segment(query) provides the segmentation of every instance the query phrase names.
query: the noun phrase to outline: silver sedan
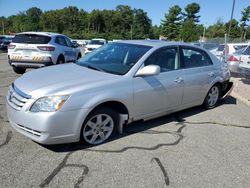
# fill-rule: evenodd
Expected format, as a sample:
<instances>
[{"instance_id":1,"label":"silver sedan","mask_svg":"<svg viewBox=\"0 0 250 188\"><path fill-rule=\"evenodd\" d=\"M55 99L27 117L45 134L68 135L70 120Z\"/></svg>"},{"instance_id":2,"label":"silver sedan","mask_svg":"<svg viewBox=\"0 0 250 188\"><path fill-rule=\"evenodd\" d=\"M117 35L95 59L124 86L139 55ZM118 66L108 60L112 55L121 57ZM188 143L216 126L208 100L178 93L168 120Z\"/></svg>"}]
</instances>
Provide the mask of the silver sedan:
<instances>
[{"instance_id":1,"label":"silver sedan","mask_svg":"<svg viewBox=\"0 0 250 188\"><path fill-rule=\"evenodd\" d=\"M214 108L222 97L229 93L232 87L228 65L219 61L216 57L206 50L183 43L156 41L121 41L107 44L82 58L76 63L58 65L28 72L19 78L11 85L6 98L8 118L13 128L22 134L37 142L44 144L55 144L82 141L92 144L101 144L117 132L122 133L123 125L138 120L147 120L195 106L202 105L208 109Z\"/></svg>"}]
</instances>

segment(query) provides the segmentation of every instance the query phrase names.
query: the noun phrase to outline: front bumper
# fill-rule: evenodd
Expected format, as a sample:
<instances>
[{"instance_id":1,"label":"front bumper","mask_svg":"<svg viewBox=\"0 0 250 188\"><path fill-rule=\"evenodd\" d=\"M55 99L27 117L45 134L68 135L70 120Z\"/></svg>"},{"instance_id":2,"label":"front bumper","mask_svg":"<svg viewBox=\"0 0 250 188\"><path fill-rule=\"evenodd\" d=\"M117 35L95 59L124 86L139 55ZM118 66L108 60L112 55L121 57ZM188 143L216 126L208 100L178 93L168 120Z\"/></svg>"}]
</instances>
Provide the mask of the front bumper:
<instances>
[{"instance_id":1,"label":"front bumper","mask_svg":"<svg viewBox=\"0 0 250 188\"><path fill-rule=\"evenodd\" d=\"M16 110L10 106L8 100L6 102L7 112L8 118L12 127L20 133L39 143L44 144L55 144L75 142L79 141L81 128L84 119L88 111L87 109L83 109L67 111L47 112L34 113L27 110L23 107L20 111Z\"/></svg>"}]
</instances>

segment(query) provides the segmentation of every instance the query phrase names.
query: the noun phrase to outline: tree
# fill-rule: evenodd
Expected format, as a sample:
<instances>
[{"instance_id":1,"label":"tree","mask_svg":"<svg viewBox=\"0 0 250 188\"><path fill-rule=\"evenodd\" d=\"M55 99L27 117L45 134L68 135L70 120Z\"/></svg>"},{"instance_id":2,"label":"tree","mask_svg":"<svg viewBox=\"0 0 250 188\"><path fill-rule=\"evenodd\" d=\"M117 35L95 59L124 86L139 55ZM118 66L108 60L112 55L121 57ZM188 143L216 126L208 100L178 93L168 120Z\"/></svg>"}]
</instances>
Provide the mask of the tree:
<instances>
[{"instance_id":1,"label":"tree","mask_svg":"<svg viewBox=\"0 0 250 188\"><path fill-rule=\"evenodd\" d=\"M136 39L143 39L150 38L150 34L152 25L151 21L147 15L148 14L141 9L134 9L133 14L133 23L132 30L133 38Z\"/></svg>"},{"instance_id":2,"label":"tree","mask_svg":"<svg viewBox=\"0 0 250 188\"><path fill-rule=\"evenodd\" d=\"M249 21L250 17L250 6L249 6L245 8L244 8L242 12L241 11L242 16L240 22L242 23L240 24L242 32L241 39L244 40L246 39L247 25L247 21Z\"/></svg>"},{"instance_id":3,"label":"tree","mask_svg":"<svg viewBox=\"0 0 250 188\"><path fill-rule=\"evenodd\" d=\"M240 32L241 34L240 30L239 23L237 20L233 19L231 21L230 39L240 38ZM230 21L226 23L226 28L229 28L230 22Z\"/></svg>"},{"instance_id":4,"label":"tree","mask_svg":"<svg viewBox=\"0 0 250 188\"><path fill-rule=\"evenodd\" d=\"M197 24L199 21L200 16L196 15L199 13L200 9L200 8L199 4L195 3L191 3L186 6L184 10L186 11L182 13L183 15L184 20L181 31L181 39L185 41L185 42L189 42L198 40L201 33L199 33L199 28L198 30Z\"/></svg>"},{"instance_id":5,"label":"tree","mask_svg":"<svg viewBox=\"0 0 250 188\"><path fill-rule=\"evenodd\" d=\"M184 17L184 21L189 21L191 20L195 22L196 23L200 22L199 21L200 16L196 15L199 13L200 9L200 5L196 3L190 3L192 4L188 4L185 8L185 12L182 13Z\"/></svg>"},{"instance_id":6,"label":"tree","mask_svg":"<svg viewBox=\"0 0 250 188\"><path fill-rule=\"evenodd\" d=\"M224 37L224 36L226 32L226 28L224 22L220 19L218 19L215 24L209 26L207 30L207 36L210 38L220 38Z\"/></svg>"},{"instance_id":7,"label":"tree","mask_svg":"<svg viewBox=\"0 0 250 188\"><path fill-rule=\"evenodd\" d=\"M181 13L181 8L177 5L174 6L169 8L169 10L168 14L165 14L165 19L161 21L161 34L167 38L167 39L172 40L179 40L180 38L180 34L181 24L180 22L182 18Z\"/></svg>"},{"instance_id":8,"label":"tree","mask_svg":"<svg viewBox=\"0 0 250 188\"><path fill-rule=\"evenodd\" d=\"M42 10L36 7L33 7L29 9L26 12L26 19L25 23L26 27L25 29L33 31L37 31L41 28L39 24L42 13Z\"/></svg>"}]
</instances>

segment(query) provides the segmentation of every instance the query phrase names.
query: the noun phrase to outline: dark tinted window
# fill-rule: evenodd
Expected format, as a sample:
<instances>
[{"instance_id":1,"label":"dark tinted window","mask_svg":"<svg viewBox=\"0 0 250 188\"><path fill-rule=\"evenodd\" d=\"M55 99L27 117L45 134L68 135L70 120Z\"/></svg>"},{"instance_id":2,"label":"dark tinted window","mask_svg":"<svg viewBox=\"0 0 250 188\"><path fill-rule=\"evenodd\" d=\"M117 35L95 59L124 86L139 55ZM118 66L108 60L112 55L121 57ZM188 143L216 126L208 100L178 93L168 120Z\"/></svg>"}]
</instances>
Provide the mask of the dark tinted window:
<instances>
[{"instance_id":1,"label":"dark tinted window","mask_svg":"<svg viewBox=\"0 0 250 188\"><path fill-rule=\"evenodd\" d=\"M196 49L185 47L183 47L182 50L183 57L182 60L183 64L183 68L190 68L204 66L211 65L212 63L211 59L209 57L206 52L202 50Z\"/></svg>"},{"instance_id":2,"label":"dark tinted window","mask_svg":"<svg viewBox=\"0 0 250 188\"><path fill-rule=\"evenodd\" d=\"M243 52L242 54L245 55L250 55L250 46L248 46Z\"/></svg>"},{"instance_id":3,"label":"dark tinted window","mask_svg":"<svg viewBox=\"0 0 250 188\"><path fill-rule=\"evenodd\" d=\"M64 37L68 47L73 47L74 46L72 42L69 40L71 39L69 39L65 37Z\"/></svg>"},{"instance_id":4,"label":"dark tinted window","mask_svg":"<svg viewBox=\"0 0 250 188\"><path fill-rule=\"evenodd\" d=\"M60 45L67 46L67 44L65 38L63 36L60 36L56 37L56 38L55 42Z\"/></svg>"},{"instance_id":5,"label":"dark tinted window","mask_svg":"<svg viewBox=\"0 0 250 188\"><path fill-rule=\"evenodd\" d=\"M175 70L179 68L178 53L177 48L175 47L169 48L163 48L158 50L151 55L144 63L145 66L150 65L156 65L160 66L161 70L161 72L167 72L165 71Z\"/></svg>"},{"instance_id":6,"label":"dark tinted window","mask_svg":"<svg viewBox=\"0 0 250 188\"><path fill-rule=\"evenodd\" d=\"M90 44L97 45L104 45L104 41L102 40L92 40L88 43Z\"/></svg>"},{"instance_id":7,"label":"dark tinted window","mask_svg":"<svg viewBox=\"0 0 250 188\"><path fill-rule=\"evenodd\" d=\"M34 34L20 34L15 36L12 42L14 43L18 43L35 44L45 44L50 43L48 42L52 39L50 38L52 37L40 35Z\"/></svg>"},{"instance_id":8,"label":"dark tinted window","mask_svg":"<svg viewBox=\"0 0 250 188\"><path fill-rule=\"evenodd\" d=\"M247 47L247 45L235 45L233 46L235 50L237 50Z\"/></svg>"},{"instance_id":9,"label":"dark tinted window","mask_svg":"<svg viewBox=\"0 0 250 188\"><path fill-rule=\"evenodd\" d=\"M223 51L225 47L225 45L219 45L217 52L218 51Z\"/></svg>"}]
</instances>

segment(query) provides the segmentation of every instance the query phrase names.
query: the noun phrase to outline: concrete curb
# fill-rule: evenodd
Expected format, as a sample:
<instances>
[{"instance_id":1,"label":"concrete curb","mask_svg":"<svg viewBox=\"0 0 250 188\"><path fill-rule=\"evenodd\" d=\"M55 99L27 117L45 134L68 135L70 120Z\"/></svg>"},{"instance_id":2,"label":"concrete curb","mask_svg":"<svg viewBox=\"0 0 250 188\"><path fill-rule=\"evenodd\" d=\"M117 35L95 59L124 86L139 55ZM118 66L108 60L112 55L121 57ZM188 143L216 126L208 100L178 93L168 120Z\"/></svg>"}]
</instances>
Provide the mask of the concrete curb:
<instances>
[{"instance_id":1,"label":"concrete curb","mask_svg":"<svg viewBox=\"0 0 250 188\"><path fill-rule=\"evenodd\" d=\"M241 96L237 93L233 91L230 93L230 95L240 101L248 106L250 106L250 101Z\"/></svg>"}]
</instances>

